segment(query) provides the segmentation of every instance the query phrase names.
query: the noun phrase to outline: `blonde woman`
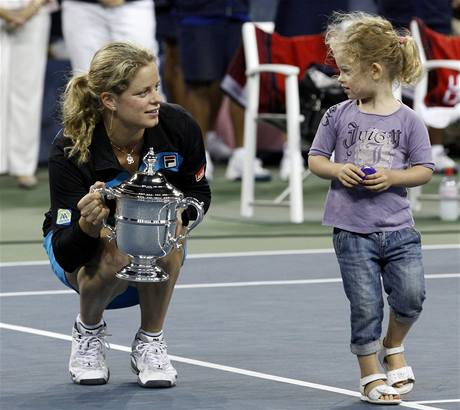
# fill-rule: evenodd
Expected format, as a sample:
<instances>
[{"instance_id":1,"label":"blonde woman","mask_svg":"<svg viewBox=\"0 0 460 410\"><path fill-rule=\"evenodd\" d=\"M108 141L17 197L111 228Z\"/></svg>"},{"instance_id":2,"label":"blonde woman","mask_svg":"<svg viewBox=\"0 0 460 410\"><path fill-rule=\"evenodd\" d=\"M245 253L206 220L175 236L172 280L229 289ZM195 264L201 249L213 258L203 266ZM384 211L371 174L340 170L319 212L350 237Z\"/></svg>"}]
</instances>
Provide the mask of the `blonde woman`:
<instances>
[{"instance_id":1,"label":"blonde woman","mask_svg":"<svg viewBox=\"0 0 460 410\"><path fill-rule=\"evenodd\" d=\"M158 159L157 165L168 181L184 193L203 202L206 211L210 203L210 189L205 177L205 155L200 129L191 116L178 106L162 103L158 90L160 81L157 66L151 51L126 43L109 43L95 54L88 73L75 75L68 83L63 100L63 131L54 141L49 160L49 171L51 206L43 224L44 244L54 272L63 283L79 293L80 309L72 331L73 339L69 367L73 382L79 384L106 384L109 378L109 371L106 362L106 324L103 318L104 309L118 309L139 304L141 316L140 327L132 343L131 367L138 376L138 384L144 387L170 387L175 385L177 373L169 359L163 332L163 326L171 297L184 257L184 249L175 249L159 261L171 278L165 283L128 285L127 281L117 279L115 273L128 263L128 257L117 249L115 241L109 241L102 221L113 216L113 204L105 203L98 192L91 192L91 188L107 185L117 186L137 171L148 148L153 147ZM180 216L183 226L196 217L196 212L187 210Z\"/></svg>"},{"instance_id":2,"label":"blonde woman","mask_svg":"<svg viewBox=\"0 0 460 410\"><path fill-rule=\"evenodd\" d=\"M351 350L357 357L361 373L360 387L362 400L378 404L397 404L401 402L401 395L412 391L415 379L412 368L405 362L403 340L421 312L425 293L420 234L415 230L406 188L424 184L430 180L434 167L427 129L414 112L393 96L393 87L396 82L412 84L420 77L421 67L415 42L407 33L398 33L387 20L361 13L337 14L328 27L326 40L341 73L338 79L349 99L330 108L324 115L309 153L309 166L311 171L320 177L331 180L322 223L334 227L333 241L343 280L344 289L351 306ZM389 324L385 336L381 339L384 301L381 280L390 306ZM335 162L329 160L335 151ZM377 351L380 357L381 369L377 360Z\"/></svg>"}]
</instances>

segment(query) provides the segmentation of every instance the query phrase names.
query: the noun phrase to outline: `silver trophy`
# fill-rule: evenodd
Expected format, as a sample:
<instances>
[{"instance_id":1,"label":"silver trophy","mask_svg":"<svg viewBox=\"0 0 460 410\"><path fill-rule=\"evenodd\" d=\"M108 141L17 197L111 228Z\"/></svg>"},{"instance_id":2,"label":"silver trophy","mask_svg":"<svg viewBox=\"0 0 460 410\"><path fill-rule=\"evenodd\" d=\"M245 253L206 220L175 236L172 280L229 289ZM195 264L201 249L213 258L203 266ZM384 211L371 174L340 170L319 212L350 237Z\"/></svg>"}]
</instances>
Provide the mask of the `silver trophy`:
<instances>
[{"instance_id":1,"label":"silver trophy","mask_svg":"<svg viewBox=\"0 0 460 410\"><path fill-rule=\"evenodd\" d=\"M143 159L147 169L143 172L136 172L129 180L114 188L98 188L94 189L108 199L116 199L115 228L105 225L111 232L110 239L116 239L118 248L129 256L131 260L130 264L115 274L118 278L138 282L159 282L168 280L169 276L157 263L157 259L166 255L175 247L179 249L182 245L182 241L202 220L204 215L203 204L191 197L184 198L184 194L167 182L162 174L155 171L156 157L152 147ZM184 234L176 235L177 211L187 208L192 205L197 211L197 218L186 230Z\"/></svg>"}]
</instances>

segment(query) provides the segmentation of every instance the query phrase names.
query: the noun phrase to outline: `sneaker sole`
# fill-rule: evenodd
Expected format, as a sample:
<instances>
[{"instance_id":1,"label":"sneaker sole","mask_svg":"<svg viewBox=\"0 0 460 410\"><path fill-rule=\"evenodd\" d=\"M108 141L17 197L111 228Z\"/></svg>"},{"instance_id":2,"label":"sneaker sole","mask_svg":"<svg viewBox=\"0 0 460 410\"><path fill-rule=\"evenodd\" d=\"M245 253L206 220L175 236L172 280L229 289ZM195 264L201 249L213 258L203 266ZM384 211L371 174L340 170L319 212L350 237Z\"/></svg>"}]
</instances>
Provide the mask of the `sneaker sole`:
<instances>
[{"instance_id":1,"label":"sneaker sole","mask_svg":"<svg viewBox=\"0 0 460 410\"><path fill-rule=\"evenodd\" d=\"M175 386L176 385L175 381L173 384L171 381L165 380L149 381L145 383L141 383L139 379L138 378L138 382L139 386L146 388L170 388Z\"/></svg>"},{"instance_id":2,"label":"sneaker sole","mask_svg":"<svg viewBox=\"0 0 460 410\"><path fill-rule=\"evenodd\" d=\"M137 381L138 385L142 387L149 388L168 388L176 386L177 374L174 381L166 380L155 380L147 381L146 383L142 383L140 379L138 377ZM134 374L138 376L139 375L139 371L133 362L131 362L131 370Z\"/></svg>"},{"instance_id":3,"label":"sneaker sole","mask_svg":"<svg viewBox=\"0 0 460 410\"><path fill-rule=\"evenodd\" d=\"M109 371L107 379L102 378L94 379L83 379L79 381L78 381L73 377L72 373L70 373L73 383L81 385L102 385L107 384L110 377L110 373Z\"/></svg>"}]
</instances>

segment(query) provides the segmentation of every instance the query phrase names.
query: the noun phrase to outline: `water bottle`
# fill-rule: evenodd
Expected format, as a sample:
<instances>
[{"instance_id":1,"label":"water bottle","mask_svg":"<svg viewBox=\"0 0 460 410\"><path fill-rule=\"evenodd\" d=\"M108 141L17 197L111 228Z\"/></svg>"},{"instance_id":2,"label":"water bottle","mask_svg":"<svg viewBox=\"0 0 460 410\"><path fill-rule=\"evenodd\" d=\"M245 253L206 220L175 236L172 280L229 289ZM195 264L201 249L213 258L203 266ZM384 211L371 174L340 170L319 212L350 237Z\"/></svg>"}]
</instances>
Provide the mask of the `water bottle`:
<instances>
[{"instance_id":1,"label":"water bottle","mask_svg":"<svg viewBox=\"0 0 460 410\"><path fill-rule=\"evenodd\" d=\"M444 221L454 221L458 219L458 188L457 183L454 175L456 171L452 168L446 168L443 177L440 182L439 191L440 200L439 205L439 211L440 219Z\"/></svg>"}]
</instances>

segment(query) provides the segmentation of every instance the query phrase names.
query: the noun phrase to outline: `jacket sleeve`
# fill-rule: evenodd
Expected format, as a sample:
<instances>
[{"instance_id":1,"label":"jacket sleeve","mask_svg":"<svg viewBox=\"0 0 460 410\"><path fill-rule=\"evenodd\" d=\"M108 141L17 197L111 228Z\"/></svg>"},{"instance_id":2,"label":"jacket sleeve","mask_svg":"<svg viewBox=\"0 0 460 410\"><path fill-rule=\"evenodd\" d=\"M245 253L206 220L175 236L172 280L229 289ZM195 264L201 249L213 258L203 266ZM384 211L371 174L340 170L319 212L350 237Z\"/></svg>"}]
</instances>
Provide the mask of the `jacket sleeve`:
<instances>
[{"instance_id":1,"label":"jacket sleeve","mask_svg":"<svg viewBox=\"0 0 460 410\"><path fill-rule=\"evenodd\" d=\"M181 148L184 161L177 176L171 174L167 176L174 180L173 184L182 191L185 197L192 197L203 203L204 212L206 213L209 208L211 201L211 192L210 187L205 175L206 167L206 163L205 150L201 131L199 126L193 118L187 112L183 111L183 117L184 121L181 127L183 145ZM197 213L194 207L189 207L183 215L184 226L188 224L188 220L193 220L197 218Z\"/></svg>"},{"instance_id":2,"label":"jacket sleeve","mask_svg":"<svg viewBox=\"0 0 460 410\"><path fill-rule=\"evenodd\" d=\"M82 197L88 193L90 184L89 178L85 178L81 169L65 156L61 148L54 147L55 153L49 160L49 177L51 206L49 214L51 219L52 241L53 252L57 262L66 272L71 272L87 263L96 254L99 238L92 238L82 231L78 222L81 215L76 205Z\"/></svg>"}]
</instances>

